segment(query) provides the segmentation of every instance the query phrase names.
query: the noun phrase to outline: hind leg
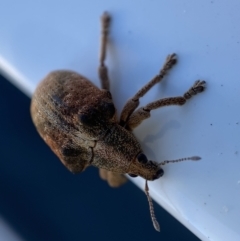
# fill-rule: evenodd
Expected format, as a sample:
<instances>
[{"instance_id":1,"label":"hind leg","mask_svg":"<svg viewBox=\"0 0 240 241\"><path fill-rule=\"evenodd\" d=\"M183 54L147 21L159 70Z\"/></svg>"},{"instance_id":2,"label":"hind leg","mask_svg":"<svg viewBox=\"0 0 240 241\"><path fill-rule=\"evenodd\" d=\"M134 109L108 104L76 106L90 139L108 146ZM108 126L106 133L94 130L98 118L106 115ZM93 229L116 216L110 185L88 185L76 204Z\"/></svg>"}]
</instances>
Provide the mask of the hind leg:
<instances>
[{"instance_id":1,"label":"hind leg","mask_svg":"<svg viewBox=\"0 0 240 241\"><path fill-rule=\"evenodd\" d=\"M101 84L102 88L108 90L110 89L110 85L109 81L108 72L107 68L104 62L105 62L106 56L106 50L108 37L110 21L110 17L108 13L104 13L101 18L102 29L101 35L100 56L100 63L98 71ZM106 180L111 187L116 187L120 186L127 181L126 177L124 175L105 170L106 169L99 169L99 173L101 178L104 180Z\"/></svg>"},{"instance_id":2,"label":"hind leg","mask_svg":"<svg viewBox=\"0 0 240 241\"><path fill-rule=\"evenodd\" d=\"M132 130L141 124L142 121L150 117L150 111L164 106L177 105L184 105L188 99L189 99L193 96L204 91L206 82L198 80L194 84L183 96L177 97L173 97L161 99L158 100L150 103L143 107L137 110L130 116L128 121L126 125L126 129L131 130Z\"/></svg>"},{"instance_id":3,"label":"hind leg","mask_svg":"<svg viewBox=\"0 0 240 241\"><path fill-rule=\"evenodd\" d=\"M111 187L118 187L125 183L127 181L126 177L122 174L116 173L109 171L108 171L104 169L100 169L99 171L100 177L104 180L106 180Z\"/></svg>"},{"instance_id":4,"label":"hind leg","mask_svg":"<svg viewBox=\"0 0 240 241\"><path fill-rule=\"evenodd\" d=\"M108 37L110 21L111 20L109 15L106 12L102 15L101 20L102 27L101 31L101 35L100 54L100 60L99 58L100 63L98 71L99 76L101 83L101 87L104 89L109 90L110 86L108 74L108 70L104 62L106 58L106 50Z\"/></svg>"}]
</instances>

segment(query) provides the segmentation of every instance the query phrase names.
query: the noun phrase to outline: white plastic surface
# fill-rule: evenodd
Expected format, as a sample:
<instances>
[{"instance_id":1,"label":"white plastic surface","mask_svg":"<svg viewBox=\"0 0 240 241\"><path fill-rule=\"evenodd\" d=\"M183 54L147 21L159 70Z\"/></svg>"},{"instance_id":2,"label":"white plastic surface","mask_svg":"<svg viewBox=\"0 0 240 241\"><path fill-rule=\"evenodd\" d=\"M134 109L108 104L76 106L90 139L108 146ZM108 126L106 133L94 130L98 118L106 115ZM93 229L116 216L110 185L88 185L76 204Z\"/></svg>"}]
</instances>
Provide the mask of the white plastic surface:
<instances>
[{"instance_id":1,"label":"white plastic surface","mask_svg":"<svg viewBox=\"0 0 240 241\"><path fill-rule=\"evenodd\" d=\"M111 91L119 112L126 101L149 80L157 74L167 54L174 52L178 54L179 62L163 82L152 89L141 101L142 105L161 97L182 95L198 78L207 80L207 91L195 97L184 106L163 108L152 112L152 116L134 131L149 159L160 161L195 155L201 156L202 160L198 162L185 162L177 164L170 164L164 167L165 175L160 179L149 184L151 194L154 199L193 232L202 240L231 241L240 240L240 115L239 107L240 103L240 2L236 0L203 0L199 1L177 0L153 1L145 0L122 1L98 0L81 1L77 0L55 1L2 0L0 20L0 68L12 78L27 93L31 95L38 82L51 70L62 69L70 69L81 73L99 86L97 73L100 29L99 17L106 9L113 17L107 61L111 82ZM144 188L144 179L137 178L132 180L140 187Z\"/></svg>"},{"instance_id":2,"label":"white plastic surface","mask_svg":"<svg viewBox=\"0 0 240 241\"><path fill-rule=\"evenodd\" d=\"M0 217L0 241L22 241L24 240L17 235L19 234L16 234L14 230L8 225L4 219L3 220L1 216Z\"/></svg>"}]
</instances>

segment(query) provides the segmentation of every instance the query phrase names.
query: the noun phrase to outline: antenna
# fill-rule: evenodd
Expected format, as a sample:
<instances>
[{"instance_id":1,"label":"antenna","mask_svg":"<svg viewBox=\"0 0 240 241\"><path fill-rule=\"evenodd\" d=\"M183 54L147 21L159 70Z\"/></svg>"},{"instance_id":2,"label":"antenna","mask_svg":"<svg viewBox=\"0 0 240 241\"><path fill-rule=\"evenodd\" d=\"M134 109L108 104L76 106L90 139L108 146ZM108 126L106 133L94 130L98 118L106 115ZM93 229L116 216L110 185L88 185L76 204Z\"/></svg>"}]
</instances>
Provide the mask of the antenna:
<instances>
[{"instance_id":1,"label":"antenna","mask_svg":"<svg viewBox=\"0 0 240 241\"><path fill-rule=\"evenodd\" d=\"M154 227L156 231L160 232L160 227L158 222L155 216L153 204L152 200L149 194L149 190L147 182L147 181L146 179L145 187L145 191L148 201L150 210L150 214L153 224Z\"/></svg>"},{"instance_id":2,"label":"antenna","mask_svg":"<svg viewBox=\"0 0 240 241\"><path fill-rule=\"evenodd\" d=\"M197 161L201 159L201 157L197 156L191 156L193 157L179 158L181 159L171 160L166 160L160 163L159 162L159 166L166 165L164 164L179 162L188 160Z\"/></svg>"}]
</instances>

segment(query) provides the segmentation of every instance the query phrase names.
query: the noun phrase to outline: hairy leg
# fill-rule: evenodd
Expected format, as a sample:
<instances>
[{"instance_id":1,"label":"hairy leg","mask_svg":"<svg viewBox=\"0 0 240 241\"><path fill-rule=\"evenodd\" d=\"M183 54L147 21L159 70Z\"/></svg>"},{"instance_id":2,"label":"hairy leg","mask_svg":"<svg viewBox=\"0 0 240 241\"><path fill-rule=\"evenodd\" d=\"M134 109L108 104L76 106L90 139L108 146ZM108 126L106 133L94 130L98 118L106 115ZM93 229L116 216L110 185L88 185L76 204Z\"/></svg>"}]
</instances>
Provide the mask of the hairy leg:
<instances>
[{"instance_id":1,"label":"hairy leg","mask_svg":"<svg viewBox=\"0 0 240 241\"><path fill-rule=\"evenodd\" d=\"M106 12L102 15L101 20L101 24L102 26L101 31L101 35L100 54L100 63L98 71L100 80L101 80L101 85L103 89L105 89L109 90L110 86L109 80L107 67L106 67L104 62L106 58L106 49L108 37L110 21L111 19L109 15Z\"/></svg>"},{"instance_id":2,"label":"hairy leg","mask_svg":"<svg viewBox=\"0 0 240 241\"><path fill-rule=\"evenodd\" d=\"M199 80L194 83L194 84L183 96L177 97L173 97L161 99L158 100L150 103L143 107L135 111L130 117L125 127L129 130L132 130L142 123L142 121L150 117L150 111L164 106L175 105L181 105L185 104L187 100L191 98L192 96L202 92L205 88L205 81L201 81Z\"/></svg>"},{"instance_id":3,"label":"hairy leg","mask_svg":"<svg viewBox=\"0 0 240 241\"><path fill-rule=\"evenodd\" d=\"M111 187L118 187L125 183L127 180L127 178L122 174L111 172L104 169L100 169L100 173L99 171L100 177L104 180L106 180Z\"/></svg>"},{"instance_id":4,"label":"hairy leg","mask_svg":"<svg viewBox=\"0 0 240 241\"><path fill-rule=\"evenodd\" d=\"M139 98L143 97L155 84L159 83L173 66L177 61L176 58L176 54L170 54L172 55L168 55L163 66L158 75L157 75L143 87L129 100L128 100L123 109L121 115L120 120L120 124L121 126L125 126L129 118L136 108L138 107L139 103Z\"/></svg>"}]
</instances>

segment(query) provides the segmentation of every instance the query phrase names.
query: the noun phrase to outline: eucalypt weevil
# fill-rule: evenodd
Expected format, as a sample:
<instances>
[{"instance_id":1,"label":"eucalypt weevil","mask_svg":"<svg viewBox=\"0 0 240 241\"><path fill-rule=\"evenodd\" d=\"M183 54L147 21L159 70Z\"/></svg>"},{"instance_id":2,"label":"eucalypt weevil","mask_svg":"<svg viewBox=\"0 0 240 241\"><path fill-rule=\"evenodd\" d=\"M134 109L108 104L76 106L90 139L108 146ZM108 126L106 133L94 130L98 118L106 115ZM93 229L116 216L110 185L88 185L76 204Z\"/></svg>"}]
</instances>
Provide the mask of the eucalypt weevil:
<instances>
[{"instance_id":1,"label":"eucalypt weevil","mask_svg":"<svg viewBox=\"0 0 240 241\"><path fill-rule=\"evenodd\" d=\"M150 117L151 110L170 105L184 105L188 99L204 90L205 86L205 81L198 80L194 84L183 96L166 98L152 102L141 108L137 109L139 103L139 99L145 95L154 85L160 82L176 62L176 55L172 54L167 57L165 62L159 73L133 96L126 104L121 113L120 120L117 119L117 114L109 88L109 81L107 68L105 64L107 40L109 31L110 17L108 13L104 13L101 19L102 27L100 55L99 76L102 88L101 90L86 78L74 72L62 70L51 72L38 86L33 96L31 104L31 115L34 123L40 135L67 168L71 171L75 173L81 172L91 165L100 168L100 177L108 182L110 186L115 187L122 185L126 180L124 174L128 174L133 177L140 176L146 180L145 191L149 202L151 217L156 230L160 231L159 225L155 218L152 201L149 195L147 181L159 179L164 173L161 166L167 163L188 160L199 160L200 158L195 156L172 161L166 161L159 163L148 160L132 131L135 128L144 120Z\"/></svg>"}]
</instances>

